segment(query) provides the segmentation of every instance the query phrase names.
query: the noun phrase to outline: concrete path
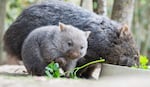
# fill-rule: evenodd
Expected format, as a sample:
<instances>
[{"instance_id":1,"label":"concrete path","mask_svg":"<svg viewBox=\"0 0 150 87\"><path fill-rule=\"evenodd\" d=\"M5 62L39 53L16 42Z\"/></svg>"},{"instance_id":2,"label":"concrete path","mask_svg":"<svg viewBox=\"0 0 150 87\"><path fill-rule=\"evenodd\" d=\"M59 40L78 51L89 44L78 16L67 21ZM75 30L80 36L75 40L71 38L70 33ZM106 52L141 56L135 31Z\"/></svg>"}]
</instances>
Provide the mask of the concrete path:
<instances>
[{"instance_id":1,"label":"concrete path","mask_svg":"<svg viewBox=\"0 0 150 87\"><path fill-rule=\"evenodd\" d=\"M150 71L137 69L133 69L126 67L115 66L113 65L104 64L102 70L100 79L96 80L77 79L49 79L45 77L33 77L26 74L28 73L25 73L25 68L22 66L18 66L6 65L0 66L0 87L150 87ZM98 74L98 71L97 72Z\"/></svg>"}]
</instances>

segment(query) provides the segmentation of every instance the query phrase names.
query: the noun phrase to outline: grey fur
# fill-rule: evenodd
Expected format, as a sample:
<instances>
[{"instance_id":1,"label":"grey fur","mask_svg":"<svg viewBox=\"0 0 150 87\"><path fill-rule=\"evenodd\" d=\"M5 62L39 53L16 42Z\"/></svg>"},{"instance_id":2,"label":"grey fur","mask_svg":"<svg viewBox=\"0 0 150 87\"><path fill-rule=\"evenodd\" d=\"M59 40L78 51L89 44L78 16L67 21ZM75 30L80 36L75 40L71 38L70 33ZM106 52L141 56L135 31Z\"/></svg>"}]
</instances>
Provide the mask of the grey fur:
<instances>
[{"instance_id":1,"label":"grey fur","mask_svg":"<svg viewBox=\"0 0 150 87\"><path fill-rule=\"evenodd\" d=\"M22 48L22 57L24 64L26 67L28 72L33 75L44 75L44 70L47 64L48 64L52 61L55 61L56 58L64 58L66 62L66 64L63 68L65 72L66 71L73 69L76 66L77 60L81 58L86 54L87 46L87 39L90 33L82 31L70 25L59 24L62 26L63 30L61 30L61 28L57 26L46 26L38 28L31 32L25 40L23 45ZM66 55L69 51L73 51L79 53L79 55L73 57L73 59ZM72 45L73 46L68 46L68 41L71 41ZM70 55L72 56L73 55L69 53L69 55Z\"/></svg>"}]
</instances>

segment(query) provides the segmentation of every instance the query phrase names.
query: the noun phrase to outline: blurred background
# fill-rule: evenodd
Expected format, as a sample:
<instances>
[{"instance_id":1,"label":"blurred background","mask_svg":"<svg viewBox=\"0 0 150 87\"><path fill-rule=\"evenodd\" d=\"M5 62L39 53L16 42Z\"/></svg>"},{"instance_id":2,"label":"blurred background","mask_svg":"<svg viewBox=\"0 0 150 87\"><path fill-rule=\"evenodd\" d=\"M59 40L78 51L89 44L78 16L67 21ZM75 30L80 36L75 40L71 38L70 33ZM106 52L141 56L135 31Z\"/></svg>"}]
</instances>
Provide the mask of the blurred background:
<instances>
[{"instance_id":1,"label":"blurred background","mask_svg":"<svg viewBox=\"0 0 150 87\"><path fill-rule=\"evenodd\" d=\"M119 22L128 24L132 32L138 47L140 50L141 55L144 55L150 58L150 17L150 0L64 0L64 1L73 3L91 11L92 11L99 15L103 15L108 17L114 20ZM41 1L46 1L44 0L0 0L0 64L4 64L7 59L5 58L7 58L3 49L3 39L2 41L3 35L7 29L21 12L22 12L22 10L33 4L43 2Z\"/></svg>"}]
</instances>

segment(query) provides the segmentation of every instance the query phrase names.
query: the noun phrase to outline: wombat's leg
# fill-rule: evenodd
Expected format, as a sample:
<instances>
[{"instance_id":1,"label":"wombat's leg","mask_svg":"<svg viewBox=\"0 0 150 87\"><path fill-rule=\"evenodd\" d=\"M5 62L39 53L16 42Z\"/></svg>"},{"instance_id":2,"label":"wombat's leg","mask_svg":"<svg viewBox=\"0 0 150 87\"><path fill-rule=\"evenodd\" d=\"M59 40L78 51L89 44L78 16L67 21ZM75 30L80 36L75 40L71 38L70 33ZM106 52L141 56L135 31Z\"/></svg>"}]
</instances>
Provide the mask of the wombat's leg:
<instances>
[{"instance_id":1,"label":"wombat's leg","mask_svg":"<svg viewBox=\"0 0 150 87\"><path fill-rule=\"evenodd\" d=\"M64 59L66 58L60 57L58 59L57 57L54 61L58 63L60 67L64 67L67 63L68 62Z\"/></svg>"},{"instance_id":2,"label":"wombat's leg","mask_svg":"<svg viewBox=\"0 0 150 87\"><path fill-rule=\"evenodd\" d=\"M77 72L77 76L82 78L93 79L93 76L92 75L94 71L97 67L98 64L93 64L86 67L87 68L82 69Z\"/></svg>"},{"instance_id":3,"label":"wombat's leg","mask_svg":"<svg viewBox=\"0 0 150 87\"><path fill-rule=\"evenodd\" d=\"M92 76L95 69L97 68L98 64L91 64L93 65L89 65L87 68L86 67L84 71L83 69L84 73L83 71L81 75L82 78L93 79L93 76Z\"/></svg>"},{"instance_id":4,"label":"wombat's leg","mask_svg":"<svg viewBox=\"0 0 150 87\"><path fill-rule=\"evenodd\" d=\"M26 59L23 58L23 61L26 68L29 74L34 75L40 76L45 75L45 68L47 64L47 63L42 60L40 55L36 55L36 53L32 53L32 55L26 56Z\"/></svg>"},{"instance_id":5,"label":"wombat's leg","mask_svg":"<svg viewBox=\"0 0 150 87\"><path fill-rule=\"evenodd\" d=\"M95 69L97 68L98 64L94 64L90 65L82 69L81 69L77 72L77 76L83 78L91 79L92 78L93 79L92 75ZM77 64L77 67L83 66L85 64L91 62L89 61L84 58L83 58L79 60Z\"/></svg>"},{"instance_id":6,"label":"wombat's leg","mask_svg":"<svg viewBox=\"0 0 150 87\"><path fill-rule=\"evenodd\" d=\"M41 76L45 75L45 68L47 64L43 62L37 58L33 58L31 59L30 57L30 61L27 62L27 60L25 64L27 70L29 74L34 75Z\"/></svg>"},{"instance_id":7,"label":"wombat's leg","mask_svg":"<svg viewBox=\"0 0 150 87\"><path fill-rule=\"evenodd\" d=\"M69 60L65 58L61 57L58 58L57 59L56 57L55 62L59 63L60 67L64 70L64 72L67 72L73 70L75 67L78 59L70 60L69 58ZM66 73L65 76L65 77L69 77L69 73Z\"/></svg>"},{"instance_id":8,"label":"wombat's leg","mask_svg":"<svg viewBox=\"0 0 150 87\"><path fill-rule=\"evenodd\" d=\"M73 59L75 60L67 60L67 64L63 67L63 70L66 72L69 72L65 74L67 75L64 76L69 77L70 76L70 72L74 72L73 71L76 66L78 59Z\"/></svg>"}]
</instances>

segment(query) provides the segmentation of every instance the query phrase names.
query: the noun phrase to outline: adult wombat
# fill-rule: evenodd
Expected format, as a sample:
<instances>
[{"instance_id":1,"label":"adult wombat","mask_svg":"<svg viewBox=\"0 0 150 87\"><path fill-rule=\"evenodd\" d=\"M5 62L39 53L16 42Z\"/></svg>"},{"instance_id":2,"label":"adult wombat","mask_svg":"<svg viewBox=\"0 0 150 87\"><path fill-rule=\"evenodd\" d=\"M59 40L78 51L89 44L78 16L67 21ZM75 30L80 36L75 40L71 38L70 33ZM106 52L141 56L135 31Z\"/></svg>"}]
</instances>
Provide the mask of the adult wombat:
<instances>
[{"instance_id":1,"label":"adult wombat","mask_svg":"<svg viewBox=\"0 0 150 87\"><path fill-rule=\"evenodd\" d=\"M127 26L113 21L105 17L97 15L82 8L65 2L51 0L50 2L34 5L24 10L16 20L9 28L6 32L4 36L4 45L5 49L9 55L15 56L21 59L21 49L23 42L30 32L36 28L41 26L48 25L58 25L59 22L63 22L63 23L72 25L79 28L80 29L86 31L90 31L92 32L88 40L89 42L88 49L87 53L85 57L86 62L90 62L90 61L98 59L101 57L105 59L106 59L106 63L110 63L113 64L130 66L138 64L139 55L138 50L135 45L132 35ZM79 65L81 64L79 61Z\"/></svg>"},{"instance_id":2,"label":"adult wombat","mask_svg":"<svg viewBox=\"0 0 150 87\"><path fill-rule=\"evenodd\" d=\"M59 26L46 26L38 28L32 31L27 37L24 42L22 47L22 51L21 55L23 60L23 62L28 72L33 75L42 75L46 74L44 72L45 67L52 61L56 61L57 62L58 60L62 63L60 60L66 61L65 62L65 64L64 64L60 64L65 66L61 66L64 71L68 71L73 69L74 68L75 68L77 61L81 58L86 54L87 46L87 39L90 33L90 31L82 31L70 25L67 25L60 23Z\"/></svg>"}]
</instances>

